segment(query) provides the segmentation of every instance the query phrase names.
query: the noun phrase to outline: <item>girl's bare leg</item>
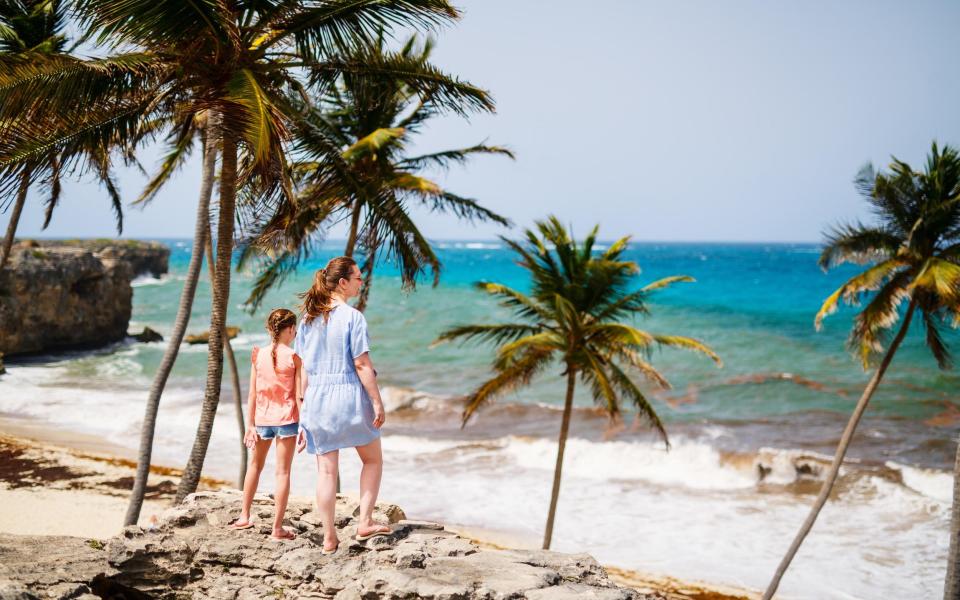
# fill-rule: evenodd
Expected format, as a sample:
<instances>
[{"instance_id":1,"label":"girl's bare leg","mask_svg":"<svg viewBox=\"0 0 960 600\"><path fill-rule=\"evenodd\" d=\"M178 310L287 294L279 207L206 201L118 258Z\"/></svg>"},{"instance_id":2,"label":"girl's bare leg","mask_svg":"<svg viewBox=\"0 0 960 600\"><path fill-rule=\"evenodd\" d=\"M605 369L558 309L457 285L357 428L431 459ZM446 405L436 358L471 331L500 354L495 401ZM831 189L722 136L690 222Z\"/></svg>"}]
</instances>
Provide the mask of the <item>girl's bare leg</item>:
<instances>
[{"instance_id":1,"label":"girl's bare leg","mask_svg":"<svg viewBox=\"0 0 960 600\"><path fill-rule=\"evenodd\" d=\"M276 512L273 527L272 537L280 539L293 539L297 536L292 533L283 529L282 525L289 496L290 480L290 470L293 457L295 453L296 436L282 438L277 438L276 476L275 489L275 504Z\"/></svg>"},{"instance_id":2,"label":"girl's bare leg","mask_svg":"<svg viewBox=\"0 0 960 600\"><path fill-rule=\"evenodd\" d=\"M318 480L316 494L317 509L323 527L324 539L324 550L331 550L336 548L339 542L335 526L335 512L339 451L335 450L325 454L317 455Z\"/></svg>"},{"instance_id":3,"label":"girl's bare leg","mask_svg":"<svg viewBox=\"0 0 960 600\"><path fill-rule=\"evenodd\" d=\"M244 526L250 523L250 513L252 502L258 486L259 480L272 440L268 440L258 439L252 450L250 462L247 471L244 482L243 496L240 517L233 527Z\"/></svg>"},{"instance_id":4,"label":"girl's bare leg","mask_svg":"<svg viewBox=\"0 0 960 600\"><path fill-rule=\"evenodd\" d=\"M372 516L378 495L382 476L382 457L381 442L379 438L368 444L355 448L363 464L360 479L360 512L357 531L358 535L363 536L377 530L386 529L382 524L378 524L373 521Z\"/></svg>"}]
</instances>

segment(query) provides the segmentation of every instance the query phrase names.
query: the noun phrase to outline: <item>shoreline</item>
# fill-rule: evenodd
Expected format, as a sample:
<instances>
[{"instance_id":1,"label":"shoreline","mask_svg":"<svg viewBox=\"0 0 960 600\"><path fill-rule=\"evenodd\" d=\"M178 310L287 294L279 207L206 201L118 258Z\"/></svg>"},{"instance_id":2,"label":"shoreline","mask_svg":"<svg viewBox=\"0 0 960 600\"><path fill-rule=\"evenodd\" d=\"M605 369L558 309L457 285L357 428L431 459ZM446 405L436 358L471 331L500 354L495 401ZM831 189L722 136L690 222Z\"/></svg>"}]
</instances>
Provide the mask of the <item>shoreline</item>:
<instances>
[{"instance_id":1,"label":"shoreline","mask_svg":"<svg viewBox=\"0 0 960 600\"><path fill-rule=\"evenodd\" d=\"M131 450L98 437L73 431L55 429L29 418L0 413L0 503L7 509L0 512L0 532L21 535L60 535L101 540L120 534L136 463ZM700 582L682 582L669 577L614 567L604 566L611 578L618 583L647 593L658 592L669 600L751 600L759 595L749 591ZM152 464L150 481L139 524L147 527L170 505L181 470ZM449 525L448 529L491 549L517 549L538 548L538 541L515 532L470 526ZM228 481L202 477L201 489L233 488Z\"/></svg>"}]
</instances>

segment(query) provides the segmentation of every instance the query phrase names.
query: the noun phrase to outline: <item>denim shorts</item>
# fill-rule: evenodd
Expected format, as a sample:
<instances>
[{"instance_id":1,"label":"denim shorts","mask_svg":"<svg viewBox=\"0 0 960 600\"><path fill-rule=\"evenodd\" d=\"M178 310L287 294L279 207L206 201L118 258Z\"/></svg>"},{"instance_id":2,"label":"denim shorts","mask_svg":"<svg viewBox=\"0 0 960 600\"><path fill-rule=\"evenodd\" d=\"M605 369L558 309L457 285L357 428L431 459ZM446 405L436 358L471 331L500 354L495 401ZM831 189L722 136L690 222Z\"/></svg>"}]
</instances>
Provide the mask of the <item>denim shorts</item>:
<instances>
[{"instance_id":1,"label":"denim shorts","mask_svg":"<svg viewBox=\"0 0 960 600\"><path fill-rule=\"evenodd\" d=\"M257 433L260 438L264 440L270 440L276 437L285 438L296 436L298 434L299 424L297 423L291 423L289 424L274 426L256 426Z\"/></svg>"}]
</instances>

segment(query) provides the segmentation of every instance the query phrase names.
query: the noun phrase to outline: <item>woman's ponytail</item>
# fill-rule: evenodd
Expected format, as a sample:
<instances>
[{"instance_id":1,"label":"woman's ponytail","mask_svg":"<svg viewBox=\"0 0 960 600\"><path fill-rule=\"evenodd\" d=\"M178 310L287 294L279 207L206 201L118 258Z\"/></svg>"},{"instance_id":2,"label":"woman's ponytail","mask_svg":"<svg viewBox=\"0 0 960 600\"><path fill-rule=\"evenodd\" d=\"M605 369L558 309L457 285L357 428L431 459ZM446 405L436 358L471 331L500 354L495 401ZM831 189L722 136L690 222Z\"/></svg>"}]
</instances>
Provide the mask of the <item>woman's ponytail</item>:
<instances>
[{"instance_id":1,"label":"woman's ponytail","mask_svg":"<svg viewBox=\"0 0 960 600\"><path fill-rule=\"evenodd\" d=\"M350 279L355 262L351 257L342 256L331 259L326 266L315 273L314 282L310 289L298 296L303 300L301 309L305 322L309 323L318 316L322 316L325 322L332 308L332 294L337 289L340 279Z\"/></svg>"}]
</instances>

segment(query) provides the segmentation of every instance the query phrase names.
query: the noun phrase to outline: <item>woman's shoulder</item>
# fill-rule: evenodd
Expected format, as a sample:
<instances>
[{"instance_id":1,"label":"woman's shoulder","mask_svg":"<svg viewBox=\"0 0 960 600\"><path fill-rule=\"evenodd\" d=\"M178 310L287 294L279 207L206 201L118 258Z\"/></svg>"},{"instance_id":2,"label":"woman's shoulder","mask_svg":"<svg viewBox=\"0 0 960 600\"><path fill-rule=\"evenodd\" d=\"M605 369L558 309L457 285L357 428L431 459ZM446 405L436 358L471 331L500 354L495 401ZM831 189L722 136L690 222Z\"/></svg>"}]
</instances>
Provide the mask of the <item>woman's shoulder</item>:
<instances>
[{"instance_id":1,"label":"woman's shoulder","mask_svg":"<svg viewBox=\"0 0 960 600\"><path fill-rule=\"evenodd\" d=\"M365 318L363 313L352 306L348 304L340 304L338 310L339 312L341 309L346 320L350 322L365 321Z\"/></svg>"}]
</instances>

